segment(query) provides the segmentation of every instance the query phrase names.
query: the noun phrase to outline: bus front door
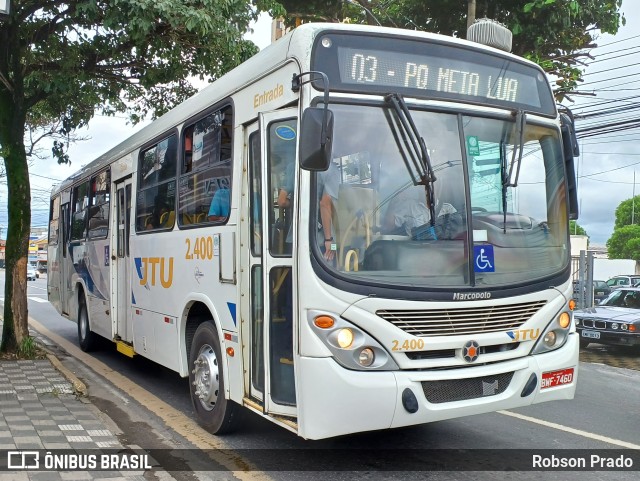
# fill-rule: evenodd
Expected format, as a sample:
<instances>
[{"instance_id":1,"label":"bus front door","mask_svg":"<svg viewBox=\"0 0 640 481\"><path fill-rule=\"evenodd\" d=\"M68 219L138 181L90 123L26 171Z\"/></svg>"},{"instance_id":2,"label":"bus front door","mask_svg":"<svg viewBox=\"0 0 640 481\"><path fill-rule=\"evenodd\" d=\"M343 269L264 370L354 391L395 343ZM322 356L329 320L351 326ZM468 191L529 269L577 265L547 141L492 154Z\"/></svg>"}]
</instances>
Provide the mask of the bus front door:
<instances>
[{"instance_id":1,"label":"bus front door","mask_svg":"<svg viewBox=\"0 0 640 481\"><path fill-rule=\"evenodd\" d=\"M260 115L259 128L254 124L246 130L246 140L249 174L248 178L249 240L249 284L251 289L250 324L250 395L261 402L265 413L293 418L297 416L295 381L295 367L296 297L293 258L293 218L295 194L295 162L298 122L295 108ZM281 188L290 190L282 195L285 201L278 202Z\"/></svg>"}]
</instances>

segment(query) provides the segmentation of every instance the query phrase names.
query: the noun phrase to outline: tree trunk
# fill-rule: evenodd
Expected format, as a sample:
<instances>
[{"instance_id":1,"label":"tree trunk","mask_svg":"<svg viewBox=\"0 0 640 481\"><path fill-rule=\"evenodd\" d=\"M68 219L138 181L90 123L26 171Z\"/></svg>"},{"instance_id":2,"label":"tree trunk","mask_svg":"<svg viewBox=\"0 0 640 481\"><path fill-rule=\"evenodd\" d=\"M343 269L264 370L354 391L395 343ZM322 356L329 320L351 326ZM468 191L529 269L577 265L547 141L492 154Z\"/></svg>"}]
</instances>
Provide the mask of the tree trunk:
<instances>
[{"instance_id":1,"label":"tree trunk","mask_svg":"<svg viewBox=\"0 0 640 481\"><path fill-rule=\"evenodd\" d=\"M4 320L0 352L14 351L28 335L27 281L26 274L31 218L31 203L28 167L24 143L25 113L22 107L22 92L16 92L14 83L14 90L10 91L4 86L0 86L0 154L4 159L8 190L8 224L5 257L5 285Z\"/></svg>"}]
</instances>

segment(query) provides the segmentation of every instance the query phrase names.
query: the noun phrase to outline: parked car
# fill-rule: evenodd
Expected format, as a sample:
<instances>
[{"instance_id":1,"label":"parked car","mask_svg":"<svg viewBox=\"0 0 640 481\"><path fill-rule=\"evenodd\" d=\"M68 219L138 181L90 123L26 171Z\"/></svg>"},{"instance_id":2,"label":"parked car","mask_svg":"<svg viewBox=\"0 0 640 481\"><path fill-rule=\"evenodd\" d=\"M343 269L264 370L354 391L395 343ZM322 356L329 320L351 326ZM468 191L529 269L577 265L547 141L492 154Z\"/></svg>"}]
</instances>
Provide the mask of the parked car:
<instances>
[{"instance_id":1,"label":"parked car","mask_svg":"<svg viewBox=\"0 0 640 481\"><path fill-rule=\"evenodd\" d=\"M34 264L28 264L27 267L27 280L30 281L30 280L35 281L37 277L37 273L36 268Z\"/></svg>"},{"instance_id":2,"label":"parked car","mask_svg":"<svg viewBox=\"0 0 640 481\"><path fill-rule=\"evenodd\" d=\"M632 287L639 283L640 283L640 275L618 275L620 276L615 276L606 281L606 283L612 290L617 289L623 287Z\"/></svg>"},{"instance_id":3,"label":"parked car","mask_svg":"<svg viewBox=\"0 0 640 481\"><path fill-rule=\"evenodd\" d=\"M580 336L580 347L586 347L591 343L632 346L640 344L640 288L620 288L612 291L610 295L598 305L594 307L575 311L574 315L577 331Z\"/></svg>"},{"instance_id":4,"label":"parked car","mask_svg":"<svg viewBox=\"0 0 640 481\"><path fill-rule=\"evenodd\" d=\"M609 286L605 281L601 280L593 280L594 296L594 301L596 304L603 300L610 294L611 290Z\"/></svg>"}]
</instances>

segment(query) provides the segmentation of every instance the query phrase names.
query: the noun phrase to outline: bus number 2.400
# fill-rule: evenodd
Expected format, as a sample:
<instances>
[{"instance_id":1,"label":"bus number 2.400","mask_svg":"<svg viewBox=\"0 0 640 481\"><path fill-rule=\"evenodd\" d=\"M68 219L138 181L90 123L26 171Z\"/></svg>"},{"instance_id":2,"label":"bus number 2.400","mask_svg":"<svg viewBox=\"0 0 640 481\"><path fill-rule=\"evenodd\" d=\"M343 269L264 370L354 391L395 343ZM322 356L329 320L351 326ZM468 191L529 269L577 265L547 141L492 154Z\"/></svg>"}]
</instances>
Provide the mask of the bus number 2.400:
<instances>
[{"instance_id":1,"label":"bus number 2.400","mask_svg":"<svg viewBox=\"0 0 640 481\"><path fill-rule=\"evenodd\" d=\"M185 259L190 260L194 259L203 260L212 260L214 256L214 240L212 236L208 236L206 237L198 237L194 239L189 238L185 239L186 247L186 252Z\"/></svg>"},{"instance_id":2,"label":"bus number 2.400","mask_svg":"<svg viewBox=\"0 0 640 481\"><path fill-rule=\"evenodd\" d=\"M392 347L392 351L411 351L420 350L424 349L424 339L412 339L410 340L405 340L401 343L400 341L396 340L392 341L393 345Z\"/></svg>"}]
</instances>

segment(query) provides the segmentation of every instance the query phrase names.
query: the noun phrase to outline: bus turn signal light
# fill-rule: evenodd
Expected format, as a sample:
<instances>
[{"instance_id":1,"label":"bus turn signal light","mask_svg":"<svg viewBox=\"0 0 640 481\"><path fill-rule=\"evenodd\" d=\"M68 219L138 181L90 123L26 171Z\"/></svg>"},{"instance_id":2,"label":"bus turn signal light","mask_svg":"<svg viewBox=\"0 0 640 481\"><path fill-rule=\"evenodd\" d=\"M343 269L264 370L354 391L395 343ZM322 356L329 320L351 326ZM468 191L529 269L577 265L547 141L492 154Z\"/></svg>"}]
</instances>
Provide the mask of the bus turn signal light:
<instances>
[{"instance_id":1,"label":"bus turn signal light","mask_svg":"<svg viewBox=\"0 0 640 481\"><path fill-rule=\"evenodd\" d=\"M327 329L333 327L335 322L333 318L329 316L323 315L319 316L314 319L314 324L319 328L323 329Z\"/></svg>"},{"instance_id":2,"label":"bus turn signal light","mask_svg":"<svg viewBox=\"0 0 640 481\"><path fill-rule=\"evenodd\" d=\"M571 317L570 316L567 312L562 312L559 317L559 324L561 328L566 329L570 324Z\"/></svg>"},{"instance_id":3,"label":"bus turn signal light","mask_svg":"<svg viewBox=\"0 0 640 481\"><path fill-rule=\"evenodd\" d=\"M570 299L568 303L568 306L571 311L575 310L576 306L576 301L574 299Z\"/></svg>"}]
</instances>

